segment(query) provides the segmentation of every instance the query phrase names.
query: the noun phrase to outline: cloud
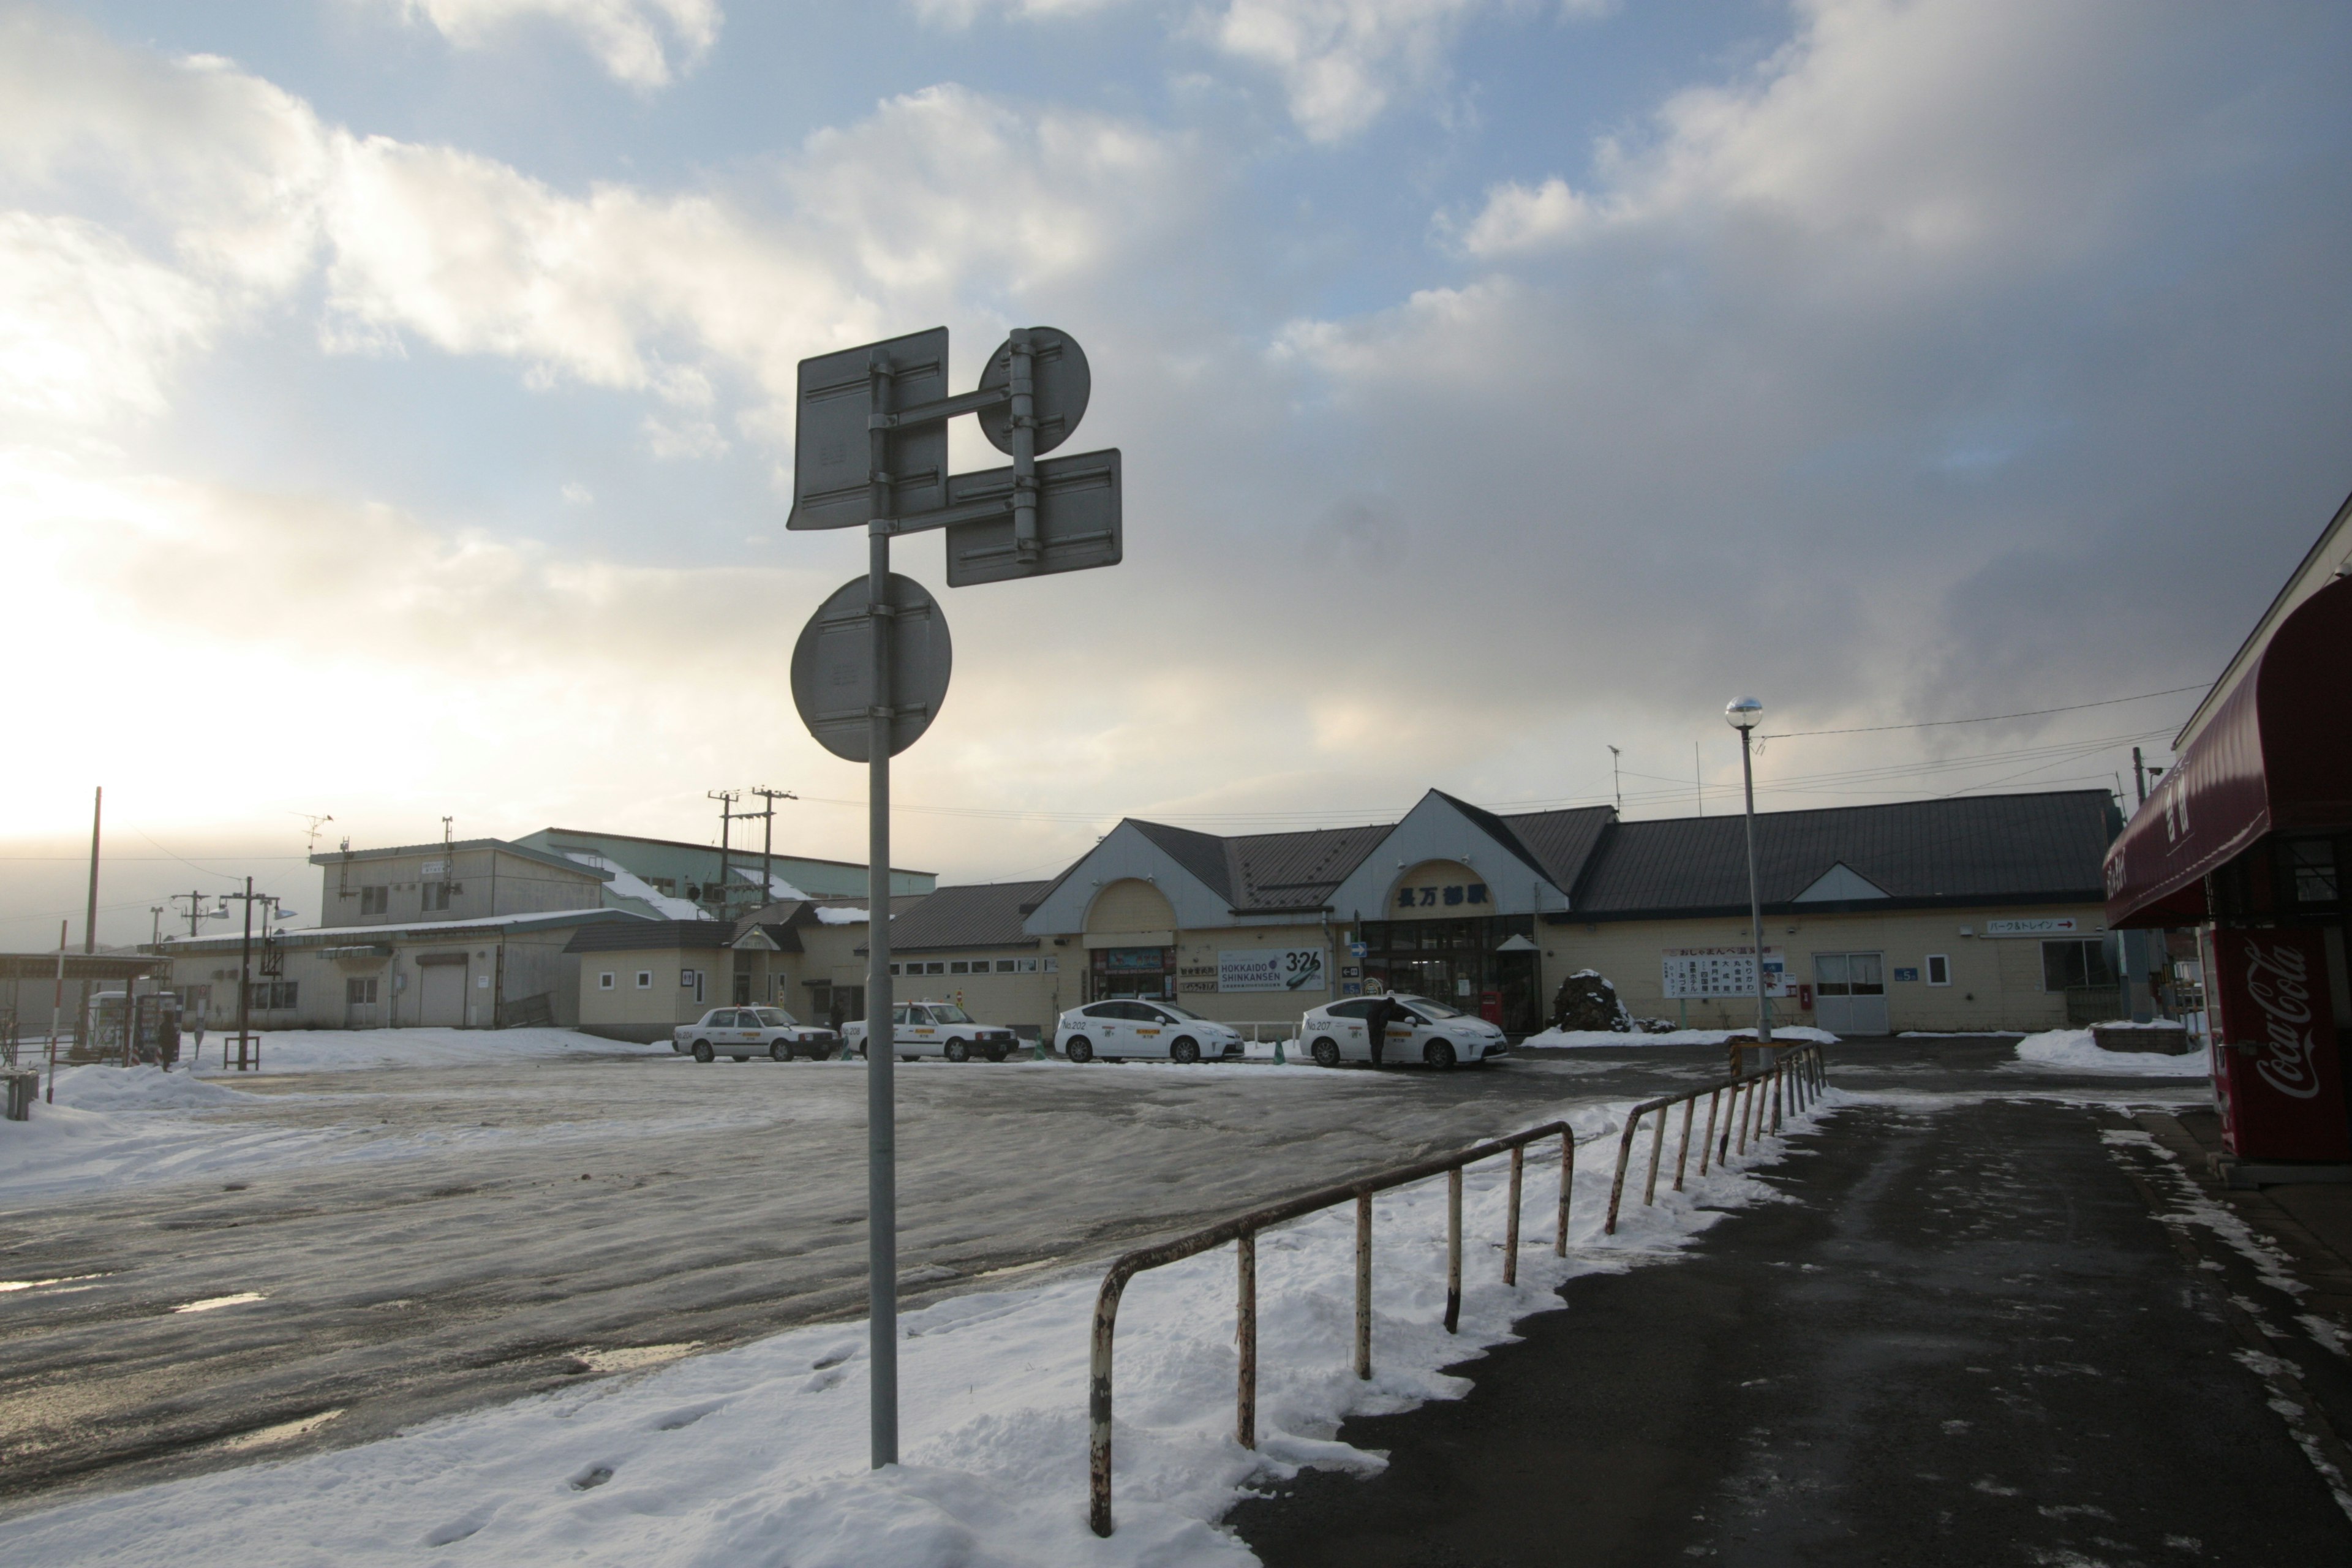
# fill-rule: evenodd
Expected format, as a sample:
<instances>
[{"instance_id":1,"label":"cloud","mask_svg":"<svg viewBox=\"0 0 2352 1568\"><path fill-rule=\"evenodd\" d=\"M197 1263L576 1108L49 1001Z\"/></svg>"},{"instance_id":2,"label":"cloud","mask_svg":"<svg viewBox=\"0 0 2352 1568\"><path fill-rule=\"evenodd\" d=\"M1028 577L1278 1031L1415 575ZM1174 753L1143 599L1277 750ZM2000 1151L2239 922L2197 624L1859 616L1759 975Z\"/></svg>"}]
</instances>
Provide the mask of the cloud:
<instances>
[{"instance_id":1,"label":"cloud","mask_svg":"<svg viewBox=\"0 0 2352 1568\"><path fill-rule=\"evenodd\" d=\"M391 0L409 20L428 22L455 47L478 49L500 41L531 20L551 23L575 32L613 78L643 91L659 89L698 66L715 45L723 16L717 0Z\"/></svg>"},{"instance_id":2,"label":"cloud","mask_svg":"<svg viewBox=\"0 0 2352 1568\"><path fill-rule=\"evenodd\" d=\"M1215 46L1234 58L1273 71L1283 83L1292 118L1313 142L1341 142L1368 128L1402 93L1424 88L1442 78L1452 45L1469 18L1486 7L1485 0L1227 0L1221 13L1203 17L1200 26Z\"/></svg>"},{"instance_id":3,"label":"cloud","mask_svg":"<svg viewBox=\"0 0 2352 1568\"><path fill-rule=\"evenodd\" d=\"M1508 181L1489 190L1484 207L1460 236L1460 248L1475 258L1490 258L1540 249L1567 238L1591 217L1589 203L1557 176L1532 187Z\"/></svg>"},{"instance_id":4,"label":"cloud","mask_svg":"<svg viewBox=\"0 0 2352 1568\"><path fill-rule=\"evenodd\" d=\"M171 269L151 263L117 237L82 219L0 212L0 409L74 424L97 425L121 411L152 416L165 410L165 376L183 353L206 345L218 321L219 307L212 293Z\"/></svg>"}]
</instances>

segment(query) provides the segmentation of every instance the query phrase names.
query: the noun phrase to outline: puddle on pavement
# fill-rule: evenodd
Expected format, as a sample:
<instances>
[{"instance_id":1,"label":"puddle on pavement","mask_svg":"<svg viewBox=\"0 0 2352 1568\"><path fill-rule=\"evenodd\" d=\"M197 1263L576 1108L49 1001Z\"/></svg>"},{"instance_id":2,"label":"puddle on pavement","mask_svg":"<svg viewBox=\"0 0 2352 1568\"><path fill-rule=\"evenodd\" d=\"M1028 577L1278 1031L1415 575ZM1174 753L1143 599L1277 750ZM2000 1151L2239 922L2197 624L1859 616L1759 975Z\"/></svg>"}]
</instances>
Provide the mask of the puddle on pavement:
<instances>
[{"instance_id":1,"label":"puddle on pavement","mask_svg":"<svg viewBox=\"0 0 2352 1568\"><path fill-rule=\"evenodd\" d=\"M104 1278L104 1273L89 1273L82 1275L26 1280L0 1280L0 1295L43 1289Z\"/></svg>"},{"instance_id":2,"label":"puddle on pavement","mask_svg":"<svg viewBox=\"0 0 2352 1568\"><path fill-rule=\"evenodd\" d=\"M247 1291L234 1294L200 1300L172 1308L171 1311L176 1314L197 1313L264 1300L263 1292Z\"/></svg>"},{"instance_id":3,"label":"puddle on pavement","mask_svg":"<svg viewBox=\"0 0 2352 1568\"><path fill-rule=\"evenodd\" d=\"M291 1440L316 1431L341 1416L345 1411L339 1407L298 1419L256 1429L227 1439L219 1446L226 1451L243 1452Z\"/></svg>"},{"instance_id":4,"label":"puddle on pavement","mask_svg":"<svg viewBox=\"0 0 2352 1568\"><path fill-rule=\"evenodd\" d=\"M572 1352L572 1357L595 1373L608 1373L635 1370L661 1364L682 1357L701 1347L702 1342L683 1342L654 1345L579 1349Z\"/></svg>"}]
</instances>

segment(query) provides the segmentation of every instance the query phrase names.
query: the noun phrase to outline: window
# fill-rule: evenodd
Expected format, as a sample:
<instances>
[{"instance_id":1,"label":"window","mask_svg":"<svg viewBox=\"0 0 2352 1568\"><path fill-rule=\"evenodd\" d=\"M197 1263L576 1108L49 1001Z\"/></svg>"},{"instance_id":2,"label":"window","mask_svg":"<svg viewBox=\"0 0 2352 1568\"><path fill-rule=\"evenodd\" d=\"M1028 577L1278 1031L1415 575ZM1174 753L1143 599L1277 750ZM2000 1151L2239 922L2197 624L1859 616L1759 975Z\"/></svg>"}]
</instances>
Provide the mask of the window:
<instances>
[{"instance_id":1,"label":"window","mask_svg":"<svg viewBox=\"0 0 2352 1568\"><path fill-rule=\"evenodd\" d=\"M351 977L347 979L347 1004L356 1005L373 1005L378 1001L379 977Z\"/></svg>"},{"instance_id":2,"label":"window","mask_svg":"<svg viewBox=\"0 0 2352 1568\"><path fill-rule=\"evenodd\" d=\"M1327 1015L1334 1017L1355 1018L1360 1019L1368 1016L1371 1002L1359 1000L1343 1002L1333 1005L1326 1009Z\"/></svg>"},{"instance_id":3,"label":"window","mask_svg":"<svg viewBox=\"0 0 2352 1568\"><path fill-rule=\"evenodd\" d=\"M1032 957L1017 960L1017 973L1037 973L1039 965L1039 959Z\"/></svg>"},{"instance_id":4,"label":"window","mask_svg":"<svg viewBox=\"0 0 2352 1568\"><path fill-rule=\"evenodd\" d=\"M449 906L450 883L445 881L433 881L421 884L422 910L427 912L446 911Z\"/></svg>"},{"instance_id":5,"label":"window","mask_svg":"<svg viewBox=\"0 0 2352 1568\"><path fill-rule=\"evenodd\" d=\"M250 984L249 997L251 1010L260 1011L293 1009L298 1006L298 994L299 983L280 981L255 981Z\"/></svg>"},{"instance_id":6,"label":"window","mask_svg":"<svg viewBox=\"0 0 2352 1568\"><path fill-rule=\"evenodd\" d=\"M940 962L929 962L922 966L922 973L930 975L938 975L945 973L945 964Z\"/></svg>"},{"instance_id":7,"label":"window","mask_svg":"<svg viewBox=\"0 0 2352 1568\"><path fill-rule=\"evenodd\" d=\"M2112 986L2116 979L2108 963L2105 942L2098 940L2044 941L2042 944L2045 992L2057 992L2078 987Z\"/></svg>"},{"instance_id":8,"label":"window","mask_svg":"<svg viewBox=\"0 0 2352 1568\"><path fill-rule=\"evenodd\" d=\"M648 971L641 971L636 973L635 981L636 989L650 989L652 985L652 973Z\"/></svg>"},{"instance_id":9,"label":"window","mask_svg":"<svg viewBox=\"0 0 2352 1568\"><path fill-rule=\"evenodd\" d=\"M951 961L949 964L949 973L952 974L969 974L971 971L971 966L968 961Z\"/></svg>"},{"instance_id":10,"label":"window","mask_svg":"<svg viewBox=\"0 0 2352 1568\"><path fill-rule=\"evenodd\" d=\"M1043 959L1043 968L1045 973L1057 973L1058 959L1050 955Z\"/></svg>"},{"instance_id":11,"label":"window","mask_svg":"<svg viewBox=\"0 0 2352 1568\"><path fill-rule=\"evenodd\" d=\"M2339 897L2339 885L2333 844L2324 839L2290 842L2286 847L2287 864L2292 877L2293 895L2296 902L2336 902Z\"/></svg>"},{"instance_id":12,"label":"window","mask_svg":"<svg viewBox=\"0 0 2352 1568\"><path fill-rule=\"evenodd\" d=\"M615 988L615 974L611 972L602 972L599 975L599 989L609 991Z\"/></svg>"},{"instance_id":13,"label":"window","mask_svg":"<svg viewBox=\"0 0 2352 1568\"><path fill-rule=\"evenodd\" d=\"M360 889L362 916L387 914L389 887L382 885L373 886L364 886Z\"/></svg>"},{"instance_id":14,"label":"window","mask_svg":"<svg viewBox=\"0 0 2352 1568\"><path fill-rule=\"evenodd\" d=\"M893 976L898 976L901 972L900 964L894 963L887 965L887 973Z\"/></svg>"},{"instance_id":15,"label":"window","mask_svg":"<svg viewBox=\"0 0 2352 1568\"><path fill-rule=\"evenodd\" d=\"M1010 959L1000 959L995 961L994 971L999 973L1011 973L1016 972L1016 961Z\"/></svg>"},{"instance_id":16,"label":"window","mask_svg":"<svg viewBox=\"0 0 2352 1568\"><path fill-rule=\"evenodd\" d=\"M1927 984L1937 986L1947 986L1950 984L1949 962L1948 956L1944 954L1929 954L1925 957L1926 979Z\"/></svg>"}]
</instances>

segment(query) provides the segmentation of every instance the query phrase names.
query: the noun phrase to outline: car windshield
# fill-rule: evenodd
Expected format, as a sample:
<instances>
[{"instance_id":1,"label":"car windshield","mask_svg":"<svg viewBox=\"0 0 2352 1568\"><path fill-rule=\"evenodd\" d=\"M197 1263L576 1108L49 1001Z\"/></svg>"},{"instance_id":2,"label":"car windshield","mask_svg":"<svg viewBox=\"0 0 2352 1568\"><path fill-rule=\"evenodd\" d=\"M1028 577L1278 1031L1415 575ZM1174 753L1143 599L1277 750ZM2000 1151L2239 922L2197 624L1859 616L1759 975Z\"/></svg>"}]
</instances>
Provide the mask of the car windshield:
<instances>
[{"instance_id":1,"label":"car windshield","mask_svg":"<svg viewBox=\"0 0 2352 1568\"><path fill-rule=\"evenodd\" d=\"M754 1009L748 1016L755 1018L761 1026L791 1026L797 1021L782 1009L771 1007Z\"/></svg>"},{"instance_id":2,"label":"car windshield","mask_svg":"<svg viewBox=\"0 0 2352 1568\"><path fill-rule=\"evenodd\" d=\"M928 1004L928 1007L934 1022L944 1024L962 1024L974 1022L960 1006L950 1004Z\"/></svg>"},{"instance_id":3,"label":"car windshield","mask_svg":"<svg viewBox=\"0 0 2352 1568\"><path fill-rule=\"evenodd\" d=\"M1454 1017L1466 1016L1456 1009L1431 999L1415 995L1406 995L1395 999L1418 1012L1424 1017L1432 1020Z\"/></svg>"}]
</instances>

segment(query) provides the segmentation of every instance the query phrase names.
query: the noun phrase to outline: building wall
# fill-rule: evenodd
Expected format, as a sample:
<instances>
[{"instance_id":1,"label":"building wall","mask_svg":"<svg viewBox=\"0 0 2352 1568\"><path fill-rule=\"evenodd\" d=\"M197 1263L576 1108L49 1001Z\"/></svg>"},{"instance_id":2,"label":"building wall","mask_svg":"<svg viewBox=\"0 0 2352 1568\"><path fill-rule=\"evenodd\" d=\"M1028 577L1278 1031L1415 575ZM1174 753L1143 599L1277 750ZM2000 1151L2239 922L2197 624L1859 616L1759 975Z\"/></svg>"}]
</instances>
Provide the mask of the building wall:
<instances>
[{"instance_id":1,"label":"building wall","mask_svg":"<svg viewBox=\"0 0 2352 1568\"><path fill-rule=\"evenodd\" d=\"M552 1026L572 1027L579 1023L579 958L563 952L573 927L506 933L476 932L412 941L385 935L392 955L338 956L361 943L332 948L288 946L280 976L261 976L257 942L253 1026L272 1029L416 1026L420 1021L420 954L464 952L464 1022L457 1026L491 1028L504 1003L508 1009L534 995L546 994ZM224 951L180 952L171 956L173 987L210 984L209 1030L236 1027L238 952L232 944ZM354 1005L350 999L350 981L374 979L376 1002ZM295 1005L290 1008L261 1005L285 983L294 985Z\"/></svg>"},{"instance_id":2,"label":"building wall","mask_svg":"<svg viewBox=\"0 0 2352 1568\"><path fill-rule=\"evenodd\" d=\"M2066 1026L2065 994L2044 990L2041 940L1991 937L1983 934L1988 919L2074 916L2081 937L2103 936L2106 928L2099 905L2041 906L1766 917L1765 944L1785 953L1790 983L1811 982L1816 952L1882 952L1886 981L1891 1031L2039 1030ZM1739 1027L1753 1024L1753 1002L1744 999L1670 1000L1664 995L1663 956L1668 949L1746 946L1753 940L1744 919L1706 919L1538 926L1544 984L1553 991L1566 975L1589 967L1610 980L1636 1017L1687 1018L1691 1027ZM1814 1017L1791 996L1772 1001L1776 1022L1812 1024ZM1949 959L1951 984L1927 984L1926 956L1941 952ZM1916 981L1896 981L1896 969L1919 971Z\"/></svg>"},{"instance_id":3,"label":"building wall","mask_svg":"<svg viewBox=\"0 0 2352 1568\"><path fill-rule=\"evenodd\" d=\"M411 924L427 921L483 919L490 916L597 908L603 904L602 881L583 868L576 875L528 858L489 848L432 850L417 854L336 860L323 868L319 925L330 927ZM444 909L425 909L426 887L438 881L456 884ZM383 887L388 908L383 912L364 912L363 888ZM446 867L446 870L427 872L430 866Z\"/></svg>"},{"instance_id":4,"label":"building wall","mask_svg":"<svg viewBox=\"0 0 2352 1568\"><path fill-rule=\"evenodd\" d=\"M729 1003L733 955L724 949L634 949L572 955L578 966L576 1016L583 1031L612 1038L648 1041L667 1038L677 1026L698 1020L708 1008ZM703 974L699 1001L696 987L680 982L689 971ZM614 982L609 990L601 982L607 973ZM649 984L640 988L638 975L647 975Z\"/></svg>"}]
</instances>

